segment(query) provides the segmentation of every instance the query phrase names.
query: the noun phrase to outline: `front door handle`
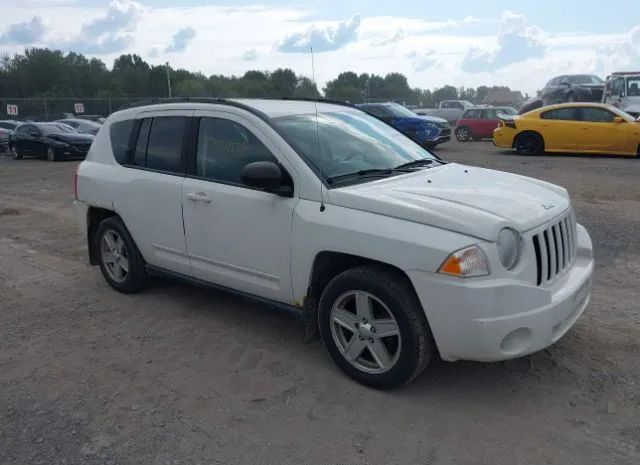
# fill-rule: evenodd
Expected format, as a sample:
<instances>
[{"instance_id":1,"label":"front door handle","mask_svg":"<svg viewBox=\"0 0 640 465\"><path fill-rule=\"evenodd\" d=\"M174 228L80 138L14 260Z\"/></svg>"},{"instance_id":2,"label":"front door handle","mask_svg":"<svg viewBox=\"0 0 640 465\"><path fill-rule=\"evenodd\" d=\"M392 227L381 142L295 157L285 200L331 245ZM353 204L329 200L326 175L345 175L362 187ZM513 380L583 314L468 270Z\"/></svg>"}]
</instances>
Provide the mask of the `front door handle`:
<instances>
[{"instance_id":1,"label":"front door handle","mask_svg":"<svg viewBox=\"0 0 640 465\"><path fill-rule=\"evenodd\" d=\"M201 192L197 192L195 193L190 193L186 194L187 198L193 201L198 201L202 202L209 203L211 202L211 198L206 195L205 193Z\"/></svg>"}]
</instances>

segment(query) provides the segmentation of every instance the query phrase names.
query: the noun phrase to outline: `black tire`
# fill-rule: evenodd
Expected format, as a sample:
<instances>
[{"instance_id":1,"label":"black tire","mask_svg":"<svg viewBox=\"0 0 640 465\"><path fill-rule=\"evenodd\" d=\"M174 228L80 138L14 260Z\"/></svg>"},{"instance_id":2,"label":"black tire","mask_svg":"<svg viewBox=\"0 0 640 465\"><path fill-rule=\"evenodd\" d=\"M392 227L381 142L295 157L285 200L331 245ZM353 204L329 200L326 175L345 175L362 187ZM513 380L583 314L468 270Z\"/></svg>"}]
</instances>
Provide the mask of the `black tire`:
<instances>
[{"instance_id":1,"label":"black tire","mask_svg":"<svg viewBox=\"0 0 640 465\"><path fill-rule=\"evenodd\" d=\"M544 141L541 135L537 133L533 132L523 132L517 136L514 142L514 147L518 154L523 155L532 155L539 154L544 152Z\"/></svg>"},{"instance_id":2,"label":"black tire","mask_svg":"<svg viewBox=\"0 0 640 465\"><path fill-rule=\"evenodd\" d=\"M326 348L337 365L351 378L361 383L375 388L386 389L404 385L412 381L424 370L431 360L434 352L434 342L424 312L412 287L403 276L377 266L366 266L348 270L334 277L323 290L318 307L318 314L320 333ZM339 299L351 291L365 292L384 304L395 320L400 334L395 347L396 361L388 370L381 373L370 373L359 368L346 358L336 341L331 327L334 323L332 319L332 308ZM362 356L373 356L369 348L362 352ZM356 338L356 330L351 337ZM375 324L376 319L370 323Z\"/></svg>"},{"instance_id":3,"label":"black tire","mask_svg":"<svg viewBox=\"0 0 640 465\"><path fill-rule=\"evenodd\" d=\"M15 160L19 160L23 158L23 155L20 153L15 145L12 145L10 148L10 152L13 159Z\"/></svg>"},{"instance_id":4,"label":"black tire","mask_svg":"<svg viewBox=\"0 0 640 465\"><path fill-rule=\"evenodd\" d=\"M51 146L47 146L45 150L45 157L46 157L48 161L59 161L59 158L55 152L55 151Z\"/></svg>"},{"instance_id":5,"label":"black tire","mask_svg":"<svg viewBox=\"0 0 640 465\"><path fill-rule=\"evenodd\" d=\"M125 293L134 293L139 291L147 285L149 278L145 269L145 263L137 247L120 218L116 216L112 216L102 221L98 226L95 233L93 246L97 254L100 268L104 277L111 287L120 292ZM111 276L111 272L108 271L102 247L102 242L105 235L114 232L124 241L124 248L121 256L126 257L128 264L128 271L122 281L118 281Z\"/></svg>"},{"instance_id":6,"label":"black tire","mask_svg":"<svg viewBox=\"0 0 640 465\"><path fill-rule=\"evenodd\" d=\"M467 127L463 126L455 129L455 133L456 139L460 142L467 142L471 140L473 136L471 130Z\"/></svg>"}]
</instances>

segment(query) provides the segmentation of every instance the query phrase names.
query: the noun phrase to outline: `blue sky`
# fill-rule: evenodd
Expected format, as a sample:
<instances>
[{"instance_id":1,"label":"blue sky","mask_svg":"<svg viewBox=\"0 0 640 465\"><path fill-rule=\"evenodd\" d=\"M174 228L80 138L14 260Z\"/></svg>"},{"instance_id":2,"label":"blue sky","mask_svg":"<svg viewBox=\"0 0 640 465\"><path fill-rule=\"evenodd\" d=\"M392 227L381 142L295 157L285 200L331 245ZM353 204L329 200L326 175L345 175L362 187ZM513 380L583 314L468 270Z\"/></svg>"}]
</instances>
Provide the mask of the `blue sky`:
<instances>
[{"instance_id":1,"label":"blue sky","mask_svg":"<svg viewBox=\"0 0 640 465\"><path fill-rule=\"evenodd\" d=\"M282 0L224 0L220 1L178 0L2 0L3 20L0 24L0 53L18 53L31 46L43 46L78 52L101 58L109 65L121 53L136 53L152 63L170 62L174 66L210 74L242 74L250 69L272 70L281 67L290 67L300 74L310 75L309 47L313 46L316 53L317 80L322 84L344 70L382 74L397 70L407 75L412 86L427 88L449 84L458 86L505 85L532 94L553 76L569 73L595 73L603 76L613 71L640 67L640 0L617 0L614 6L595 0L488 2L458 0L454 2L403 0L388 1L336 0L286 2Z\"/></svg>"}]
</instances>

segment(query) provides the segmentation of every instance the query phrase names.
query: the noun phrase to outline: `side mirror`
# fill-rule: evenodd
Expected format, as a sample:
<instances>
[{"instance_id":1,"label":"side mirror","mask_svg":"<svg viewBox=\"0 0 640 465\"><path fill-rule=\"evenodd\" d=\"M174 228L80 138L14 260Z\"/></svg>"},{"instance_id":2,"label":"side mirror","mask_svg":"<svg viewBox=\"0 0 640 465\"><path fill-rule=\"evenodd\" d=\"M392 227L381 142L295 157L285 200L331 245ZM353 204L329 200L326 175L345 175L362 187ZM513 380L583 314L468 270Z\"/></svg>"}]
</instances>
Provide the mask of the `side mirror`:
<instances>
[{"instance_id":1,"label":"side mirror","mask_svg":"<svg viewBox=\"0 0 640 465\"><path fill-rule=\"evenodd\" d=\"M293 193L291 186L283 184L283 173L280 167L276 163L266 161L255 162L245 165L242 172L241 179L244 184L250 187L259 188L272 193L283 196L291 196Z\"/></svg>"},{"instance_id":2,"label":"side mirror","mask_svg":"<svg viewBox=\"0 0 640 465\"><path fill-rule=\"evenodd\" d=\"M623 118L619 116L615 116L613 121L617 124L623 123L625 122L624 118Z\"/></svg>"}]
</instances>

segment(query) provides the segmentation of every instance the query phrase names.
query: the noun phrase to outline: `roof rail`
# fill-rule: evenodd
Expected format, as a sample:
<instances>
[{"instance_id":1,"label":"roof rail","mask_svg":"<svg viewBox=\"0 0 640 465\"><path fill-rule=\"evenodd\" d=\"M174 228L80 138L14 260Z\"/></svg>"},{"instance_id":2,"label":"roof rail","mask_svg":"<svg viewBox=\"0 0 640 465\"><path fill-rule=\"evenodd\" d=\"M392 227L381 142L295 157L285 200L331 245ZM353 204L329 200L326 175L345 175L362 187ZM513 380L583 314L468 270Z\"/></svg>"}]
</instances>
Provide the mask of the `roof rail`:
<instances>
[{"instance_id":1,"label":"roof rail","mask_svg":"<svg viewBox=\"0 0 640 465\"><path fill-rule=\"evenodd\" d=\"M240 97L231 99L219 97L159 97L127 103L119 109L133 108L137 107L157 104L180 103L210 103L225 104L249 108L249 107L236 100L238 99L267 100L302 101L324 103L353 107L355 106L347 101L335 99L317 98L306 98L278 97L256 98Z\"/></svg>"}]
</instances>

